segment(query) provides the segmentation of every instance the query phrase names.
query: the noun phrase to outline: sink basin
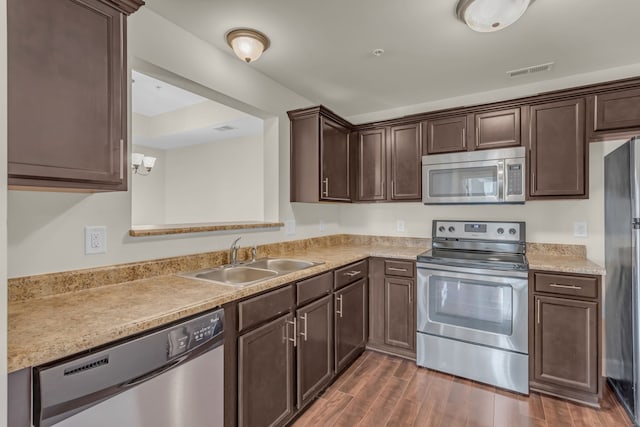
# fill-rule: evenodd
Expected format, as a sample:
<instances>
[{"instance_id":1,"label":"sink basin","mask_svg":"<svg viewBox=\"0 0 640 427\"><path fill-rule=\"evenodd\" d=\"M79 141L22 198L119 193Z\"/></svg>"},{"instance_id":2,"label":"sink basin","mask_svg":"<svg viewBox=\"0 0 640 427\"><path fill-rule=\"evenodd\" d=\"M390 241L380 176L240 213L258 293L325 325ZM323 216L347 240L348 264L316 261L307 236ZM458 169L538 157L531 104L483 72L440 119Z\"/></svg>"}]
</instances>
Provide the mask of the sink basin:
<instances>
[{"instance_id":1,"label":"sink basin","mask_svg":"<svg viewBox=\"0 0 640 427\"><path fill-rule=\"evenodd\" d=\"M195 278L232 286L244 286L260 282L264 280L321 264L315 262L304 260L272 258L266 258L240 264L234 266L230 265L184 273L180 274L180 276L191 278Z\"/></svg>"},{"instance_id":2,"label":"sink basin","mask_svg":"<svg viewBox=\"0 0 640 427\"><path fill-rule=\"evenodd\" d=\"M278 275L278 272L273 270L242 266L238 266L236 267L230 267L220 268L195 274L194 277L228 284L239 285L244 285L266 279Z\"/></svg>"},{"instance_id":3,"label":"sink basin","mask_svg":"<svg viewBox=\"0 0 640 427\"><path fill-rule=\"evenodd\" d=\"M277 271L281 273L286 273L295 271L307 268L316 265L316 263L309 261L304 260L286 259L261 259L246 265L257 268L263 268Z\"/></svg>"}]
</instances>

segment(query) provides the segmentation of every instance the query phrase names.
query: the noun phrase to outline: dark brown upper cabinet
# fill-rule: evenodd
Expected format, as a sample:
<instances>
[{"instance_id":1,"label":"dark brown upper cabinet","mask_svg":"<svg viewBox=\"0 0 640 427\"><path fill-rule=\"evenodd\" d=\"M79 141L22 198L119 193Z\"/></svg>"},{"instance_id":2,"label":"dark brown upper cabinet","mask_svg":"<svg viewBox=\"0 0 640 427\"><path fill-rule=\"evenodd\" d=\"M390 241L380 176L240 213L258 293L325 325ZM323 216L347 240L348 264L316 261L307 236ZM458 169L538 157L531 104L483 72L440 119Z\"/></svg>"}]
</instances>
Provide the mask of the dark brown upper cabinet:
<instances>
[{"instance_id":1,"label":"dark brown upper cabinet","mask_svg":"<svg viewBox=\"0 0 640 427\"><path fill-rule=\"evenodd\" d=\"M319 106L316 107L288 112L291 128L291 168L290 181L291 189L290 202L351 201L349 140L351 125L326 108Z\"/></svg>"},{"instance_id":2,"label":"dark brown upper cabinet","mask_svg":"<svg viewBox=\"0 0 640 427\"><path fill-rule=\"evenodd\" d=\"M356 201L419 201L421 197L421 156L422 148L420 123L409 124L369 129L359 131L357 139L357 174L356 178L357 186Z\"/></svg>"},{"instance_id":3,"label":"dark brown upper cabinet","mask_svg":"<svg viewBox=\"0 0 640 427\"><path fill-rule=\"evenodd\" d=\"M387 176L386 172L387 168L386 143L386 128L376 128L378 129L364 130L359 132L357 138L357 176L356 180L357 184L357 200L362 201L383 201L387 199L386 184Z\"/></svg>"},{"instance_id":4,"label":"dark brown upper cabinet","mask_svg":"<svg viewBox=\"0 0 640 427\"><path fill-rule=\"evenodd\" d=\"M521 145L521 130L520 107L503 110L483 112L474 114L475 129L474 136L474 146L475 150L502 148L517 146Z\"/></svg>"},{"instance_id":5,"label":"dark brown upper cabinet","mask_svg":"<svg viewBox=\"0 0 640 427\"><path fill-rule=\"evenodd\" d=\"M389 154L390 162L390 175L389 179L391 191L390 196L390 200L403 200L407 201L412 200L419 201L421 197L422 180L421 175L421 154L422 150L421 137L421 129L419 123L405 125L393 126L389 129L390 137Z\"/></svg>"},{"instance_id":6,"label":"dark brown upper cabinet","mask_svg":"<svg viewBox=\"0 0 640 427\"><path fill-rule=\"evenodd\" d=\"M423 122L423 135L424 133L423 155L436 154L466 151L468 146L467 141L467 115L465 115L434 119Z\"/></svg>"},{"instance_id":7,"label":"dark brown upper cabinet","mask_svg":"<svg viewBox=\"0 0 640 427\"><path fill-rule=\"evenodd\" d=\"M528 128L530 141L529 199L546 198L587 198L588 194L586 181L587 155L585 133L585 98L577 98L533 105L530 108L530 122Z\"/></svg>"},{"instance_id":8,"label":"dark brown upper cabinet","mask_svg":"<svg viewBox=\"0 0 640 427\"><path fill-rule=\"evenodd\" d=\"M8 0L8 185L14 189L49 189L81 191L114 191L127 189L127 108L126 17L145 3L140 0Z\"/></svg>"},{"instance_id":9,"label":"dark brown upper cabinet","mask_svg":"<svg viewBox=\"0 0 640 427\"><path fill-rule=\"evenodd\" d=\"M640 132L640 88L634 88L602 93L591 96L587 98L587 107L588 127L590 134L590 139L595 140L600 140L611 134L625 136L629 136Z\"/></svg>"}]
</instances>

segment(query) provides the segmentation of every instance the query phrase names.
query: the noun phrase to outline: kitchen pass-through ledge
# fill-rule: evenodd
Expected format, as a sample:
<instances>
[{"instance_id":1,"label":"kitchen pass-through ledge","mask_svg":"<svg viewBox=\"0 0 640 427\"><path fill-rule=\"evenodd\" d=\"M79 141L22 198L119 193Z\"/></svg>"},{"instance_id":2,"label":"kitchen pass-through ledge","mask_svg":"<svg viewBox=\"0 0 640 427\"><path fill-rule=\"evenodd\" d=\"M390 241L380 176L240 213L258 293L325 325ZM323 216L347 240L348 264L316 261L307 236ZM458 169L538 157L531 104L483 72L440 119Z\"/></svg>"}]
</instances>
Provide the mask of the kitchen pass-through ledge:
<instances>
[{"instance_id":1,"label":"kitchen pass-through ledge","mask_svg":"<svg viewBox=\"0 0 640 427\"><path fill-rule=\"evenodd\" d=\"M180 224L152 225L144 225L132 226L128 234L133 237L144 237L166 235L191 233L210 232L238 230L282 228L285 224L281 222L220 222L202 223Z\"/></svg>"}]
</instances>

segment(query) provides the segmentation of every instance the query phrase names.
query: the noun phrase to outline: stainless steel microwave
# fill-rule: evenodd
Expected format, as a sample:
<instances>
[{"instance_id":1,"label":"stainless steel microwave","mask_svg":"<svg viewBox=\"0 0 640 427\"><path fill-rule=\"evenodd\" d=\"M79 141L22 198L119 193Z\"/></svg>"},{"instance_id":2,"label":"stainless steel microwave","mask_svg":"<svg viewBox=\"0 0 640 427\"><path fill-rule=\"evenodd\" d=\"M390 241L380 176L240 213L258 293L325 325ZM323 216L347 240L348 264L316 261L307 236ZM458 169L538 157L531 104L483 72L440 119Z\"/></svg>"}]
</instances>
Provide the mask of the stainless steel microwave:
<instances>
[{"instance_id":1,"label":"stainless steel microwave","mask_svg":"<svg viewBox=\"0 0 640 427\"><path fill-rule=\"evenodd\" d=\"M525 203L526 168L525 155L525 147L508 148L457 153L422 156L422 188L424 204L472 204Z\"/></svg>"}]
</instances>

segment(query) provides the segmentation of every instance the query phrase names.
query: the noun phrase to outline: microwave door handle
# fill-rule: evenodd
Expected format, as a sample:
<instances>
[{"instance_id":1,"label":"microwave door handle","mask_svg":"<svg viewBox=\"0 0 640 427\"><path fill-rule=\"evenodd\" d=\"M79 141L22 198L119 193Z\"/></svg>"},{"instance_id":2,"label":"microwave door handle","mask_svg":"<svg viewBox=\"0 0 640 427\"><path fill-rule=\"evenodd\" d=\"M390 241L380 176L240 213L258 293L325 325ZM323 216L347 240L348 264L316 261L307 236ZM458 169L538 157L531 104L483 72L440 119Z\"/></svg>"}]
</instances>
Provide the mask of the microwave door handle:
<instances>
[{"instance_id":1,"label":"microwave door handle","mask_svg":"<svg viewBox=\"0 0 640 427\"><path fill-rule=\"evenodd\" d=\"M505 161L501 159L498 163L498 174L497 178L498 190L498 201L504 201L505 199L504 195L505 191L505 184L508 185L507 178L505 171Z\"/></svg>"}]
</instances>

